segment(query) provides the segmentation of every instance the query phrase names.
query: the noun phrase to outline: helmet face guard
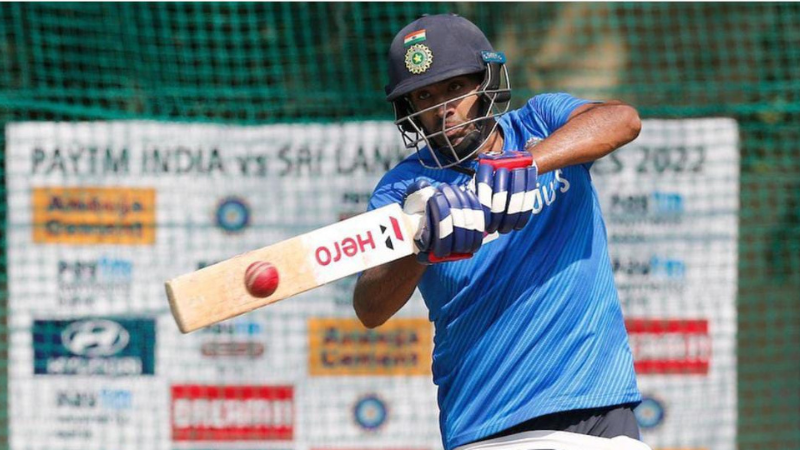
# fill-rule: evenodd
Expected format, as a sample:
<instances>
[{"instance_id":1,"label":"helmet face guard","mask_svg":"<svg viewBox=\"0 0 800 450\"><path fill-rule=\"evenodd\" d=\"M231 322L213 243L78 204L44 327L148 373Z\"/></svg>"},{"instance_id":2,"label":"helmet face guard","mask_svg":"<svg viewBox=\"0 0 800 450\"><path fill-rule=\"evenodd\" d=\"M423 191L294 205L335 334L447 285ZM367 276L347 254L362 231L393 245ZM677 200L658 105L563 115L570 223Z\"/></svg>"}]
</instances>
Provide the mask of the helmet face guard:
<instances>
[{"instance_id":1,"label":"helmet face guard","mask_svg":"<svg viewBox=\"0 0 800 450\"><path fill-rule=\"evenodd\" d=\"M417 151L421 163L424 167L441 169L451 167L473 158L481 151L491 135L497 128L498 124L495 118L509 111L511 90L505 64L492 63L487 66L483 82L473 91L419 111L415 111L411 102L405 95L393 102L396 118L395 123L400 131L406 147ZM430 131L421 124L420 115L442 108L447 109L448 105L473 96L477 96L478 111L477 116L463 123L448 128L445 124L446 117L442 117L442 122ZM456 144L446 135L453 130L472 128ZM430 158L423 158L422 148L426 148ZM433 164L428 163L432 160Z\"/></svg>"},{"instance_id":2,"label":"helmet face guard","mask_svg":"<svg viewBox=\"0 0 800 450\"><path fill-rule=\"evenodd\" d=\"M454 166L475 156L483 147L497 127L496 117L508 111L511 91L505 55L494 50L489 41L478 27L466 19L451 13L421 17L404 28L396 35L389 49L389 82L386 86L386 100L393 104L396 124L400 130L407 148L415 148L424 167L443 168ZM455 77L482 73L484 79L475 91L421 111L416 111L408 96L411 92ZM426 129L422 124L421 115L474 95L477 96L478 113L465 123L446 128L444 121L433 129ZM448 131L464 129L455 143L447 136ZM426 159L419 152L422 145L426 145L431 157Z\"/></svg>"}]
</instances>

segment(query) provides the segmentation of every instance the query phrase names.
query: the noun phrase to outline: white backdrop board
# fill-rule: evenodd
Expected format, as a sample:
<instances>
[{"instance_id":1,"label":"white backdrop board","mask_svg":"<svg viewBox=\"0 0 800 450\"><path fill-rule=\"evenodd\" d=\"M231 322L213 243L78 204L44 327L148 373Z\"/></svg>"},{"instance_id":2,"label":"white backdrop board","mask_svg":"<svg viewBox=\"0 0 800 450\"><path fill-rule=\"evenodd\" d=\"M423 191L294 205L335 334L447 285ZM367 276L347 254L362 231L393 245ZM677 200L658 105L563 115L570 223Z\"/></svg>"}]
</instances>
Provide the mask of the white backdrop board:
<instances>
[{"instance_id":1,"label":"white backdrop board","mask_svg":"<svg viewBox=\"0 0 800 450\"><path fill-rule=\"evenodd\" d=\"M386 122L252 126L126 122L9 124L6 130L9 298L9 423L12 449L167 449L176 448L363 449L440 449L435 389L430 380L431 325L418 294L387 326L368 332L357 325L350 303L352 277L189 335L180 334L169 313L162 282L216 261L306 232L363 211L372 189L383 173L407 155L395 126ZM734 449L736 413L735 308L738 193L738 151L736 123L721 118L674 121L646 121L640 139L594 166L593 173L607 221L612 259L629 327L641 387L648 400L639 411L645 439L655 447Z\"/></svg>"}]
</instances>

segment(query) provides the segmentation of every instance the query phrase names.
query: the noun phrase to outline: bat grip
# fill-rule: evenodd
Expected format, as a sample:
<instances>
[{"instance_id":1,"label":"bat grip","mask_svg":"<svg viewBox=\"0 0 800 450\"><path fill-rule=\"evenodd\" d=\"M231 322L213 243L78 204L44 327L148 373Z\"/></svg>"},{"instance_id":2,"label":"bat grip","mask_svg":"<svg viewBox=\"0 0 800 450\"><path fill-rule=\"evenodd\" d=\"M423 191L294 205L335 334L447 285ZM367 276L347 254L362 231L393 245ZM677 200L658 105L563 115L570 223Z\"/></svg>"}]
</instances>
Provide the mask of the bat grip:
<instances>
[{"instance_id":1,"label":"bat grip","mask_svg":"<svg viewBox=\"0 0 800 450\"><path fill-rule=\"evenodd\" d=\"M471 253L453 253L445 257L439 258L432 254L429 255L428 260L431 263L435 263L455 261L472 258L473 254Z\"/></svg>"},{"instance_id":2,"label":"bat grip","mask_svg":"<svg viewBox=\"0 0 800 450\"><path fill-rule=\"evenodd\" d=\"M504 168L510 171L514 169L529 167L533 165L533 160L532 156L529 152L519 151L508 151L501 154L484 154L479 156L479 164L491 166L495 171L501 168Z\"/></svg>"}]
</instances>

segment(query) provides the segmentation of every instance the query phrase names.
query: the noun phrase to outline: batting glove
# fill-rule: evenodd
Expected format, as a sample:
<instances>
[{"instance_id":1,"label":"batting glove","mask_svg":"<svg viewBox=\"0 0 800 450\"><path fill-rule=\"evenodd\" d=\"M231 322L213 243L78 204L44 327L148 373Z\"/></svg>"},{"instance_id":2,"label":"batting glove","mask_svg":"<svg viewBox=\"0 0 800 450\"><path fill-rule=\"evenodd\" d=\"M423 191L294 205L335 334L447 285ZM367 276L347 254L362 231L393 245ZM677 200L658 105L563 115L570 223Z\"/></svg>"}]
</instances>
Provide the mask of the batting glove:
<instances>
[{"instance_id":1,"label":"batting glove","mask_svg":"<svg viewBox=\"0 0 800 450\"><path fill-rule=\"evenodd\" d=\"M422 214L421 224L414 238L418 253L416 259L424 265L470 258L482 245L484 230L484 218L480 203L476 194L460 186L444 184L435 189L426 181L420 180L413 183L407 188L403 211L409 214Z\"/></svg>"},{"instance_id":2,"label":"batting glove","mask_svg":"<svg viewBox=\"0 0 800 450\"><path fill-rule=\"evenodd\" d=\"M479 159L479 165L476 175L477 193L483 210L487 233L492 233L496 231L502 234L521 229L527 224L532 214L534 199L534 192L538 186L538 170L529 152L509 151L498 154L480 154Z\"/></svg>"}]
</instances>

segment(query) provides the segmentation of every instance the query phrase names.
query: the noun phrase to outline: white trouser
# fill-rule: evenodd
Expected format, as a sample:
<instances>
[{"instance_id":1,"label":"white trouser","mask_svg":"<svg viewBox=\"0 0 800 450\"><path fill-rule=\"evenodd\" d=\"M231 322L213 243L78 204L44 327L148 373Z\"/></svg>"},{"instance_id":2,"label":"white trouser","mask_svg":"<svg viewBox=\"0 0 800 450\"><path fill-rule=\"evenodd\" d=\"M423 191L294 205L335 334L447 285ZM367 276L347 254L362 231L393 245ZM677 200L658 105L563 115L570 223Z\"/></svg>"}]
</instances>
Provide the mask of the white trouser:
<instances>
[{"instance_id":1,"label":"white trouser","mask_svg":"<svg viewBox=\"0 0 800 450\"><path fill-rule=\"evenodd\" d=\"M612 438L605 438L567 432L541 430L543 431L529 431L457 447L455 450L652 450L649 446L640 441L624 436Z\"/></svg>"}]
</instances>

